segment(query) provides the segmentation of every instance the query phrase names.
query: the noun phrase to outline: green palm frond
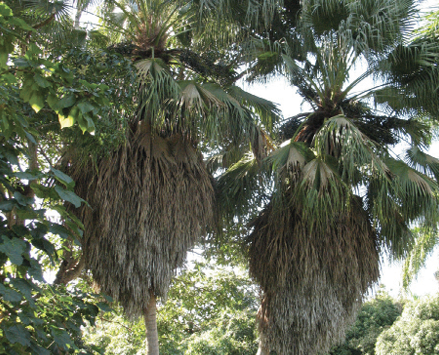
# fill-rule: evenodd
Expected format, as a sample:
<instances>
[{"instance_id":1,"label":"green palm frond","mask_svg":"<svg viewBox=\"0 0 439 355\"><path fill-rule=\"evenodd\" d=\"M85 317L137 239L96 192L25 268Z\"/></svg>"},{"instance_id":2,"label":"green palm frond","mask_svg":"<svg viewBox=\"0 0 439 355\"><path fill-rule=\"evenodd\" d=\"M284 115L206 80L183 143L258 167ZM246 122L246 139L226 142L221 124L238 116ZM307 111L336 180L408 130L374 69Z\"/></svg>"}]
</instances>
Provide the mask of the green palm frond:
<instances>
[{"instance_id":1,"label":"green palm frond","mask_svg":"<svg viewBox=\"0 0 439 355\"><path fill-rule=\"evenodd\" d=\"M215 13L216 15L241 24L242 25L251 23L255 27L268 28L270 25L275 13L282 9L285 1L279 0L261 0L257 1L249 0L198 0L197 3L200 12L207 13Z\"/></svg>"},{"instance_id":2,"label":"green palm frond","mask_svg":"<svg viewBox=\"0 0 439 355\"><path fill-rule=\"evenodd\" d=\"M364 182L363 171L368 171L368 174L383 176L387 175L388 169L377 154L378 146L366 136L348 119L343 115L338 115L327 120L315 137L314 145L318 154L325 154L339 159L341 164L340 171L343 180L356 188L360 182Z\"/></svg>"},{"instance_id":3,"label":"green palm frond","mask_svg":"<svg viewBox=\"0 0 439 355\"><path fill-rule=\"evenodd\" d=\"M322 232L330 225L335 222L334 218L335 214L341 214L349 210L349 204L345 201L348 201L353 193L349 186L345 184L339 174L336 160L329 156L317 156L315 159L306 164L303 168L298 181L293 183L290 203L294 206L300 206L301 214L301 218L305 224L314 228L316 233Z\"/></svg>"},{"instance_id":4,"label":"green palm frond","mask_svg":"<svg viewBox=\"0 0 439 355\"><path fill-rule=\"evenodd\" d=\"M266 197L269 191L270 185L270 171L268 165L262 165L252 153L247 153L241 160L234 164L219 178L216 186L217 192L217 199L222 215L232 218L235 216L244 216L260 207L262 202Z\"/></svg>"},{"instance_id":5,"label":"green palm frond","mask_svg":"<svg viewBox=\"0 0 439 355\"><path fill-rule=\"evenodd\" d=\"M375 221L382 242L395 258L405 257L413 244L414 238L410 228L413 223L421 223L433 227L439 222L437 210L439 191L437 184L427 176L412 168L402 161L387 157L384 161L389 170L389 177L371 177L367 189L367 199L368 209Z\"/></svg>"},{"instance_id":6,"label":"green palm frond","mask_svg":"<svg viewBox=\"0 0 439 355\"><path fill-rule=\"evenodd\" d=\"M436 158L424 152L416 146L412 146L407 152L406 156L406 160L414 169L419 170L425 174L434 177L436 180L436 182L439 182L439 159Z\"/></svg>"},{"instance_id":7,"label":"green palm frond","mask_svg":"<svg viewBox=\"0 0 439 355\"><path fill-rule=\"evenodd\" d=\"M273 128L278 122L280 118L280 112L276 104L272 102L249 93L245 91L237 86L231 86L228 90L229 95L236 99L239 103L243 106L251 107L258 116L261 122L266 129L270 132L272 132Z\"/></svg>"},{"instance_id":8,"label":"green palm frond","mask_svg":"<svg viewBox=\"0 0 439 355\"><path fill-rule=\"evenodd\" d=\"M437 46L437 42L434 38L424 37L419 37L408 43L403 43L395 47L386 59L380 62L379 67L382 73L383 78L389 82L388 88L380 93L381 97L381 102L387 101L394 110L402 113L406 112L408 107L419 112L427 112L434 117L438 114L439 110L438 98L439 96L439 71L437 67L437 63L439 59L439 51ZM393 99L398 96L398 100Z\"/></svg>"},{"instance_id":9,"label":"green palm frond","mask_svg":"<svg viewBox=\"0 0 439 355\"><path fill-rule=\"evenodd\" d=\"M140 83L139 105L138 110L139 114L139 118L143 118L146 114L150 119L153 127L159 129L164 123L163 111L163 106L165 102L171 99L177 100L178 96L180 92L180 88L164 64L160 59L145 59L136 63L135 65L138 71L138 76Z\"/></svg>"},{"instance_id":10,"label":"green palm frond","mask_svg":"<svg viewBox=\"0 0 439 355\"><path fill-rule=\"evenodd\" d=\"M356 50L362 52L367 51L371 51L375 54L385 50L394 44L397 39L401 38L402 32L410 27L411 23L410 20L416 12L415 1L411 0L401 0L395 1L387 0L373 1L369 0L359 1L314 0L305 2L303 10L303 24L304 28L312 31L319 36L327 34L334 30L344 29L344 34Z\"/></svg>"},{"instance_id":11,"label":"green palm frond","mask_svg":"<svg viewBox=\"0 0 439 355\"><path fill-rule=\"evenodd\" d=\"M434 248L439 242L439 236L436 230L432 230L424 228L416 228L414 232L416 239L415 244L406 259L404 263L403 270L403 288L407 290L410 284L424 266L427 258L432 252Z\"/></svg>"},{"instance_id":12,"label":"green palm frond","mask_svg":"<svg viewBox=\"0 0 439 355\"><path fill-rule=\"evenodd\" d=\"M305 143L301 142L297 142L290 140L285 142L277 149L269 155L266 159L267 163L271 165L273 170L279 172L294 170L300 170L309 162L315 158L314 154Z\"/></svg>"},{"instance_id":13,"label":"green palm frond","mask_svg":"<svg viewBox=\"0 0 439 355\"><path fill-rule=\"evenodd\" d=\"M319 0L312 0L304 3L303 14L303 21L308 27L312 27L317 34L322 34L327 31L337 29L342 21L344 21L348 18L349 14L347 6L347 1L335 1L331 0L327 1Z\"/></svg>"},{"instance_id":14,"label":"green palm frond","mask_svg":"<svg viewBox=\"0 0 439 355\"><path fill-rule=\"evenodd\" d=\"M409 222L402 213L400 208L400 204L395 195L391 181L387 178L383 177L376 177L372 176L369 180L366 193L365 200L368 212L378 235L378 240L382 249L387 251L393 258L400 259L406 256L408 251L412 247L414 238L411 232Z\"/></svg>"},{"instance_id":15,"label":"green palm frond","mask_svg":"<svg viewBox=\"0 0 439 355\"><path fill-rule=\"evenodd\" d=\"M242 159L245 155L249 153L248 144L243 144L239 146L233 143L229 143L217 148L218 148L215 152L206 159L206 165L210 174L214 175L218 172L222 172Z\"/></svg>"},{"instance_id":16,"label":"green palm frond","mask_svg":"<svg viewBox=\"0 0 439 355\"><path fill-rule=\"evenodd\" d=\"M65 32L72 32L72 21L70 16L71 4L66 0L51 1L49 0L20 0L18 1L7 1L7 4L10 4L15 14L20 17L36 30L38 35L42 35L52 40L58 40L59 44Z\"/></svg>"},{"instance_id":17,"label":"green palm frond","mask_svg":"<svg viewBox=\"0 0 439 355\"><path fill-rule=\"evenodd\" d=\"M387 158L386 164L393 175L394 189L396 195L401 204L401 210L405 218L412 221L415 221L420 218L424 218L428 224L434 225L439 222L437 210L439 193L439 187L432 179L407 165L403 161Z\"/></svg>"}]
</instances>

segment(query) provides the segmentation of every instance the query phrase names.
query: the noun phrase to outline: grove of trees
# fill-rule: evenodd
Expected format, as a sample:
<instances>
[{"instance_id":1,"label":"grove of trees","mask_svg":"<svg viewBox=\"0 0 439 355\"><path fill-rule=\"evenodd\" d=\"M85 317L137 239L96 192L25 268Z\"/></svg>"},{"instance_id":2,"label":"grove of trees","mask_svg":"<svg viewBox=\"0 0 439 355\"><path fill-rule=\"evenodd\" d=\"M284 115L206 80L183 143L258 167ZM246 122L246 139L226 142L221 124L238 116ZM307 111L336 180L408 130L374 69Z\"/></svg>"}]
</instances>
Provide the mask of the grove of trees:
<instances>
[{"instance_id":1,"label":"grove of trees","mask_svg":"<svg viewBox=\"0 0 439 355\"><path fill-rule=\"evenodd\" d=\"M405 354L417 353L419 347L436 351L434 300L427 300L417 313L408 305L395 323L401 308L384 295L362 306L369 289L379 280L379 257L385 253L396 259L407 258L407 280L416 272L437 241L439 160L426 152L435 135L439 110L439 47L438 14L431 14L423 28L413 31L419 19L416 0L308 0L304 1L252 0L107 0L99 1L4 0L0 6L0 354L55 354L135 353L165 354L312 354L337 353L385 354L395 347ZM310 109L286 119L274 103L244 91L239 83L264 81L284 75ZM200 264L194 270L184 270L187 253L197 246L212 270ZM216 264L248 268L251 280L227 269L213 270ZM88 10L97 13L99 24L80 26ZM343 342L348 328L347 341L338 351L333 346ZM395 146L403 144L405 153L395 153ZM363 84L373 78L372 88Z\"/></svg>"}]
</instances>

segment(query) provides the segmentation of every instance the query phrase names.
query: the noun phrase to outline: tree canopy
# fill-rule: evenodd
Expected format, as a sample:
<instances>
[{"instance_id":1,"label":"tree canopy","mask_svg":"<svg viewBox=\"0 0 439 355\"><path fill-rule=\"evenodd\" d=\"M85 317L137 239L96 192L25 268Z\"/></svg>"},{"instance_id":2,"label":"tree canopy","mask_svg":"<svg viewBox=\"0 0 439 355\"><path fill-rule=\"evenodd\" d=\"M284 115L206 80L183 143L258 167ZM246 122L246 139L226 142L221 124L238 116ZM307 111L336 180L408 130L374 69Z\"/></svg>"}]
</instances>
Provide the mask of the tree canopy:
<instances>
[{"instance_id":1,"label":"tree canopy","mask_svg":"<svg viewBox=\"0 0 439 355\"><path fill-rule=\"evenodd\" d=\"M381 334L378 338L376 346L376 355L408 354L435 354L439 352L439 340L438 336L439 318L439 300L437 295L433 295L411 302L405 306L401 316L392 326Z\"/></svg>"}]
</instances>

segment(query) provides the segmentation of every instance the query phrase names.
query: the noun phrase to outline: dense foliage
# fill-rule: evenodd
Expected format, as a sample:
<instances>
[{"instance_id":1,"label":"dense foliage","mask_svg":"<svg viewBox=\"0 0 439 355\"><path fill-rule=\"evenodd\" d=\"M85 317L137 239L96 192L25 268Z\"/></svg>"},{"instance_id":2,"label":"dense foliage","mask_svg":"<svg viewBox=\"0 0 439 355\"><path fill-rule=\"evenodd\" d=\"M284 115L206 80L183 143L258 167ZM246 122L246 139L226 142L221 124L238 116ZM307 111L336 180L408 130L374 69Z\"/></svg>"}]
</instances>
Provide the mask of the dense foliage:
<instances>
[{"instance_id":1,"label":"dense foliage","mask_svg":"<svg viewBox=\"0 0 439 355\"><path fill-rule=\"evenodd\" d=\"M439 297L437 293L436 295L424 297L406 304L400 318L388 329L383 332L378 338L376 346L376 355L426 355L439 354Z\"/></svg>"},{"instance_id":2,"label":"dense foliage","mask_svg":"<svg viewBox=\"0 0 439 355\"><path fill-rule=\"evenodd\" d=\"M0 295L0 352L10 354L48 354L62 351L68 353L89 353L81 340L81 327L85 325L85 319L93 324L100 308L108 309L104 299L89 292L84 292L74 286L68 288L46 284L43 274L47 264L54 266L59 264L60 246L55 240L69 240L78 244L82 234L82 223L64 209L64 201L78 206L85 202L73 193L74 181L48 162L39 165L42 132L48 135L59 131L60 126L68 127L77 122L83 131L94 131L96 118L108 101L106 97L108 86L74 79L73 71L58 58L44 55L45 43L34 40L35 29L21 18L16 16L6 4L0 2L0 24L2 32L0 46L0 123L1 127L0 138L0 234ZM62 217L63 223L55 222L49 211L55 211Z\"/></svg>"},{"instance_id":3,"label":"dense foliage","mask_svg":"<svg viewBox=\"0 0 439 355\"><path fill-rule=\"evenodd\" d=\"M402 305L393 299L383 291L379 291L377 295L371 300L364 303L358 314L355 322L346 335L346 339L343 344L332 349L330 355L375 355L375 345L380 334L391 326L401 314L402 310Z\"/></svg>"}]
</instances>

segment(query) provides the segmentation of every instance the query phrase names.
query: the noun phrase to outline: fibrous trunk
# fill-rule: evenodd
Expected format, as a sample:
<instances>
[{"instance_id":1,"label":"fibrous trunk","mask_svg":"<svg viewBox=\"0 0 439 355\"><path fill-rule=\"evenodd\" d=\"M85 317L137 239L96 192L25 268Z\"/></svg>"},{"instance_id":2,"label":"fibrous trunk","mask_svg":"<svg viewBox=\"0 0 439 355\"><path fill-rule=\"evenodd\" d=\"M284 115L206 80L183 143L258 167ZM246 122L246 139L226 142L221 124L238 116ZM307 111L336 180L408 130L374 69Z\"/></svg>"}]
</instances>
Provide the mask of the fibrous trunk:
<instances>
[{"instance_id":1,"label":"fibrous trunk","mask_svg":"<svg viewBox=\"0 0 439 355\"><path fill-rule=\"evenodd\" d=\"M148 307L151 293L158 297L165 297L172 277L176 268L182 266L187 252L204 233L213 220L214 192L211 178L207 173L201 157L193 143L182 134L175 134L163 137L153 136L148 125L142 121L133 123L127 138L127 144L107 157L100 159L95 167L91 162L82 165L74 160L74 153L70 157L67 171L76 181L76 193L91 205L74 211L85 225L84 243L83 248L88 267L93 272L93 276L102 291L121 303L127 315L132 319L144 314Z\"/></svg>"},{"instance_id":2,"label":"fibrous trunk","mask_svg":"<svg viewBox=\"0 0 439 355\"><path fill-rule=\"evenodd\" d=\"M262 303L258 313L261 347L276 351L278 355L312 355L327 352L331 346L343 340L347 324L353 322L364 295L372 284L377 281L379 274L379 260L375 234L359 199L352 200L350 209L338 214L333 214L334 219L328 222L325 230L304 223L298 208L293 206L275 209L271 203L254 223L254 232L249 236L250 250L250 273L260 283L263 293Z\"/></svg>"}]
</instances>

